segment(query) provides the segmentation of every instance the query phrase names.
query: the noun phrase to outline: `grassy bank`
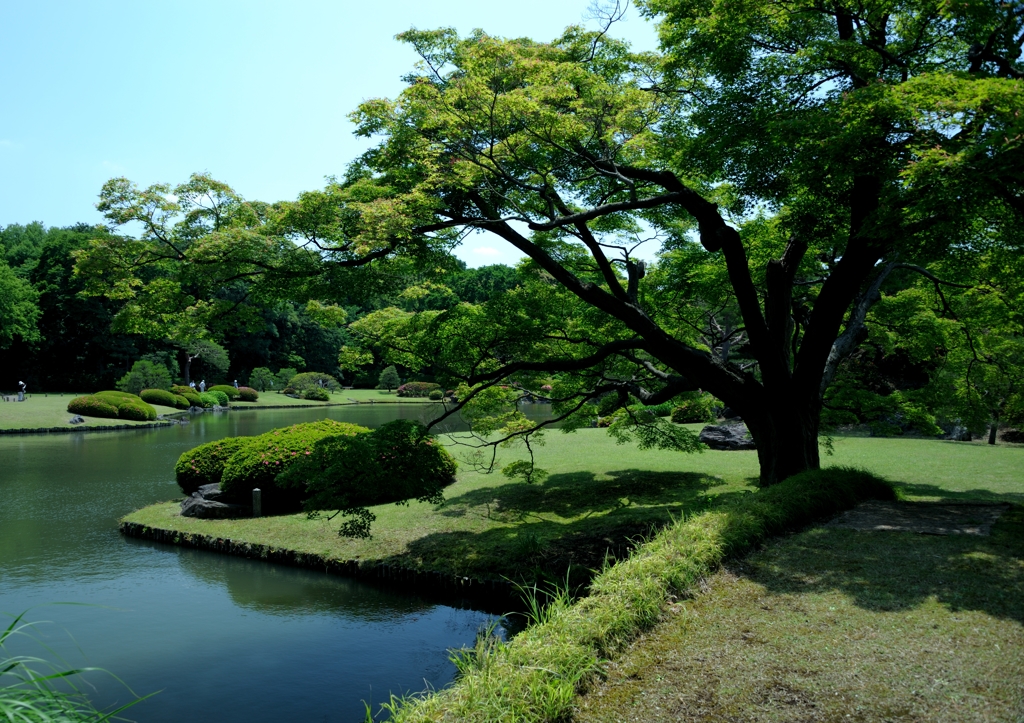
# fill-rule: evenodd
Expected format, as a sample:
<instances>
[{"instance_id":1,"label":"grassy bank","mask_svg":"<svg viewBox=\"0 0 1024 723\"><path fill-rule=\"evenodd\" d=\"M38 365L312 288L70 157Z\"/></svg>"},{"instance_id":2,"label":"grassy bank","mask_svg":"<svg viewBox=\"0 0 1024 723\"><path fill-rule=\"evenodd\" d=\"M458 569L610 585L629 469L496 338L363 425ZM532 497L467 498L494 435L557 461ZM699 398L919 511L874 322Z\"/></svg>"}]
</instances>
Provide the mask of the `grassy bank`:
<instances>
[{"instance_id":1,"label":"grassy bank","mask_svg":"<svg viewBox=\"0 0 1024 723\"><path fill-rule=\"evenodd\" d=\"M868 497L893 497L893 490L877 478L852 470L834 469L800 475L756 494L729 499L714 508L669 525L626 560L605 570L595 579L588 596L575 602L560 597L536 616L534 624L508 643L482 642L462 655L459 680L451 687L425 697L394 701L387 707L395 721L567 721L575 708L577 694L591 683L601 670L601 661L616 655L634 636L656 623L669 596L694 594L698 584L726 558L743 552L768 536L836 513ZM646 710L633 712L648 720Z\"/></svg>"},{"instance_id":2,"label":"grassy bank","mask_svg":"<svg viewBox=\"0 0 1024 723\"><path fill-rule=\"evenodd\" d=\"M599 723L628 720L640 709L646 721L707 720L781 721L828 720L882 721L1018 721L1024 716L1024 515L1018 506L994 527L992 537L919 535L901 532L863 532L822 526L779 541L710 577L707 593L668 607L663 621L607 668L607 678L581 699L573 721Z\"/></svg>"},{"instance_id":3,"label":"grassy bank","mask_svg":"<svg viewBox=\"0 0 1024 723\"><path fill-rule=\"evenodd\" d=\"M708 451L698 455L638 450L632 445L614 445L603 430L588 429L572 435L550 434L546 445L537 448L537 463L551 473L544 482L532 485L509 481L498 474L482 474L463 463L456 483L446 491L447 502L442 508L414 502L407 506L378 506L372 541L338 538L335 525L300 514L259 519L207 520L179 517L177 501L154 505L127 516L126 520L153 527L233 539L320 555L332 559L387 564L483 578L505 577L531 579L547 574L559 578L569 565L581 571L599 566L607 551L620 555L638 534L704 507L714 498L738 495L756 488L756 453ZM850 438L836 440L836 453L827 463L860 466L889 479L898 479L907 497L918 499L975 497L1024 502L1020 469L1024 461L1024 449L913 439L889 440ZM962 469L983 470L964 477ZM451 449L459 457L462 448Z\"/></svg>"},{"instance_id":4,"label":"grassy bank","mask_svg":"<svg viewBox=\"0 0 1024 723\"><path fill-rule=\"evenodd\" d=\"M0 402L0 429L33 429L59 427L74 428L102 427L115 425L136 426L152 425L152 422L140 422L129 420L86 417L84 424L74 425L67 423L74 415L66 411L68 403L81 394L29 394L24 402ZM174 408L154 405L158 414L173 414L181 411Z\"/></svg>"}]
</instances>

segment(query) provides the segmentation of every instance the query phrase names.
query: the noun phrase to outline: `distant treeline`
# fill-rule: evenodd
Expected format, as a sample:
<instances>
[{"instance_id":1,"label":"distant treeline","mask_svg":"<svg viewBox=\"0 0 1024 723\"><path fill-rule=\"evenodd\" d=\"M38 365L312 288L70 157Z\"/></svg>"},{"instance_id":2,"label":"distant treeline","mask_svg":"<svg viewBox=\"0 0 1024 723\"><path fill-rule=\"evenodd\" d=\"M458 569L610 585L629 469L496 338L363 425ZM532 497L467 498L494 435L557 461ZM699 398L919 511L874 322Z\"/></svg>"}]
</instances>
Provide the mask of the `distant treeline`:
<instances>
[{"instance_id":1,"label":"distant treeline","mask_svg":"<svg viewBox=\"0 0 1024 723\"><path fill-rule=\"evenodd\" d=\"M112 330L111 325L119 304L102 297L81 295L85 284L74 275L75 252L108 232L84 223L57 229L37 222L25 225L13 224L0 229L0 390L13 390L21 380L33 391L86 391L111 388L140 358L165 364L176 378L181 378L184 352L170 343ZM226 371L203 366L202 357L192 362L191 377L216 382L247 379L251 370L259 367L322 371L360 386L375 386L380 368L363 369L358 379L338 370L338 351L350 338L344 327L326 328L310 317L304 304L284 301L260 307L249 299L247 324L222 328L216 340L227 350L230 363ZM412 278L351 300L344 308L351 321L373 310L393 305L414 310L441 309L463 300L478 303L515 286L515 269L500 264L467 270L463 264L446 271L443 285L427 285L414 297L400 292ZM229 291L245 299L244 288Z\"/></svg>"}]
</instances>

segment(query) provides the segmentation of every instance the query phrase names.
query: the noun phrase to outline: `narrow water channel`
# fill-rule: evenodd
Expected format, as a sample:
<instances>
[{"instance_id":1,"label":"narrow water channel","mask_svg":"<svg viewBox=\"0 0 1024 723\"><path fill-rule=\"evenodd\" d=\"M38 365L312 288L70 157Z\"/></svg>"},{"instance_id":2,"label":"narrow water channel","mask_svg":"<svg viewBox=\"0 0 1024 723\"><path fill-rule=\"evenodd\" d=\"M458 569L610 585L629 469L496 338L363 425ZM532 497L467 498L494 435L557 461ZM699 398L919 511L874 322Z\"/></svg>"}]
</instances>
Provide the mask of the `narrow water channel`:
<instances>
[{"instance_id":1,"label":"narrow water channel","mask_svg":"<svg viewBox=\"0 0 1024 723\"><path fill-rule=\"evenodd\" d=\"M472 642L477 631L494 619L485 612L449 607L422 597L336 576L120 537L117 519L135 508L181 496L172 475L174 462L185 449L226 436L256 434L285 425L328 417L372 427L398 417L419 418L424 408L414 404L236 412L200 415L189 425L136 431L0 436L0 613L18 613L30 608L29 620L54 621L37 629L46 643L72 666L98 666L116 674L137 693L161 692L125 714L130 719L147 722L212 721L359 721L364 717L364 701L375 709L390 695L447 685L455 672L446 651ZM103 706L127 700L124 688L107 677L92 675L94 700Z\"/></svg>"}]
</instances>

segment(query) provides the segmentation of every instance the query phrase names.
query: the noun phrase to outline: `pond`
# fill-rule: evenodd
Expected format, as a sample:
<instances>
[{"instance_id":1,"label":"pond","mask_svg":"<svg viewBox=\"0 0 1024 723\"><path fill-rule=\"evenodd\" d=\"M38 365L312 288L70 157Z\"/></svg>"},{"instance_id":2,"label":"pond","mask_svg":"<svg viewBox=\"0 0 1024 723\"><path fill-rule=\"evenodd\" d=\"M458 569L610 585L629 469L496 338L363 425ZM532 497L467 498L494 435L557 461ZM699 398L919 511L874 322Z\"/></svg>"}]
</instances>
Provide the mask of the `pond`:
<instances>
[{"instance_id":1,"label":"pond","mask_svg":"<svg viewBox=\"0 0 1024 723\"><path fill-rule=\"evenodd\" d=\"M136 508L181 496L173 476L173 463L184 450L225 436L258 434L273 428L327 417L373 427L397 417L421 418L425 405L393 404L286 410L258 410L199 415L188 425L133 431L48 435L0 436L0 612L17 613L32 607L28 619L54 622L38 629L46 644L73 666L92 665L114 672L137 693L162 692L126 713L129 719L149 722L195 720L240 721L362 721L365 701L376 710L389 695L445 686L455 674L447 650L472 642L477 632L495 617L479 610L458 609L415 594L331 575L120 537L117 519ZM129 698L123 687L105 676L91 675L94 700L103 706ZM60 601L85 605L49 605Z\"/></svg>"}]
</instances>

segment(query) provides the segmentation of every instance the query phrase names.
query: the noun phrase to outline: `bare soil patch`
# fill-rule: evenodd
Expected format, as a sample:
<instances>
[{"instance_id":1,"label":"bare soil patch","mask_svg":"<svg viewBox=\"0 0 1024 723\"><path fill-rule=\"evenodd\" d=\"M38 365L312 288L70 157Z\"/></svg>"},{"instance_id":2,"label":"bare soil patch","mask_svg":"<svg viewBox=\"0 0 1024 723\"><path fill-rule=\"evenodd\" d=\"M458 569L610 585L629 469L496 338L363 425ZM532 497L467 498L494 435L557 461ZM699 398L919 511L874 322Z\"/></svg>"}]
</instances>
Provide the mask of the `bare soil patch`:
<instances>
[{"instance_id":1,"label":"bare soil patch","mask_svg":"<svg viewBox=\"0 0 1024 723\"><path fill-rule=\"evenodd\" d=\"M1005 512L1010 509L1010 504L902 502L876 501L865 502L839 516L828 524L831 526L862 531L895 531L937 535L955 535L959 534L989 536L992 527Z\"/></svg>"}]
</instances>

